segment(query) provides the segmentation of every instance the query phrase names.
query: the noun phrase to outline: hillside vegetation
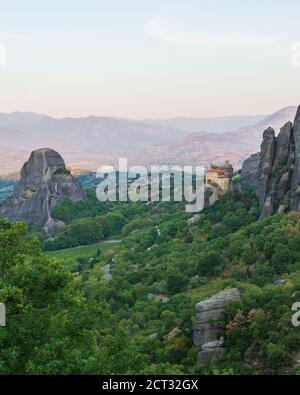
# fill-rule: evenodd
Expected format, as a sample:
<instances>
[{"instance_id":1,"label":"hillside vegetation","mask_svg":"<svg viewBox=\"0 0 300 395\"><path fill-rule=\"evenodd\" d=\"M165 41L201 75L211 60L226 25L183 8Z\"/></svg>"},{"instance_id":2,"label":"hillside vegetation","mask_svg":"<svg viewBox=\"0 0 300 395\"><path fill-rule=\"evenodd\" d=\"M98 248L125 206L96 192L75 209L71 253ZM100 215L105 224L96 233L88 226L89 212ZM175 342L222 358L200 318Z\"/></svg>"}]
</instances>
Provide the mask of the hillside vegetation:
<instances>
[{"instance_id":1,"label":"hillside vegetation","mask_svg":"<svg viewBox=\"0 0 300 395\"><path fill-rule=\"evenodd\" d=\"M189 215L185 213L183 204L162 203L150 204L112 204L96 203L92 193L88 194L88 201L77 203L66 202L55 210L55 216L68 223L55 240L44 246L48 249L63 238L65 247L74 246L72 226L80 230L85 222L92 235L115 235L122 240L121 244L102 249L95 246L50 252L48 257L42 252L38 242L31 241L24 225L1 222L0 242L1 300L8 305L8 326L0 330L0 373L75 373L140 374L144 373L203 374L276 374L281 372L296 373L298 368L295 360L300 344L300 330L291 326L292 305L300 299L300 217L299 213L278 214L258 222L259 211L257 199L246 188L241 193L231 192L226 194L212 207L205 209L196 225L189 224ZM230 305L222 318L226 349L224 360L206 366L196 365L197 349L193 346L192 332L194 304L228 287L237 287L242 291L243 305ZM86 240L85 245L95 240ZM72 264L65 263L71 258Z\"/></svg>"}]
</instances>

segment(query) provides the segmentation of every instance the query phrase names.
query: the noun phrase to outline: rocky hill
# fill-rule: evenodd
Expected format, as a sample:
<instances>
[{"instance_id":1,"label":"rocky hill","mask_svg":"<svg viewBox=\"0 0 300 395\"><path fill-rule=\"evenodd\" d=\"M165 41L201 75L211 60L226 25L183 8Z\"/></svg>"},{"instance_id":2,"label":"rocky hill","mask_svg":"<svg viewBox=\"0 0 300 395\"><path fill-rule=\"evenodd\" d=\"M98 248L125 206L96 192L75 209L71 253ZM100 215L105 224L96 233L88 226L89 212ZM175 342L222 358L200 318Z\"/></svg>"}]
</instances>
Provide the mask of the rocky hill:
<instances>
[{"instance_id":1,"label":"rocky hill","mask_svg":"<svg viewBox=\"0 0 300 395\"><path fill-rule=\"evenodd\" d=\"M277 137L273 128L266 129L263 136L260 152L253 155L244 162L242 169L242 179L250 185L257 196L259 200L261 212L261 219L279 211L281 212L294 211L300 211L300 106L295 117L294 123L288 122L282 127Z\"/></svg>"},{"instance_id":2,"label":"rocky hill","mask_svg":"<svg viewBox=\"0 0 300 395\"><path fill-rule=\"evenodd\" d=\"M51 149L46 148L37 150L32 152L29 159L23 166L21 172L21 179L13 195L3 202L0 207L0 217L9 220L10 222L23 221L31 225L42 225L50 236L59 228L60 224L52 219L51 214L53 209L67 198L73 201L78 201L86 199L82 188L76 179L70 173L66 168L63 158L55 151Z\"/></svg>"}]
</instances>

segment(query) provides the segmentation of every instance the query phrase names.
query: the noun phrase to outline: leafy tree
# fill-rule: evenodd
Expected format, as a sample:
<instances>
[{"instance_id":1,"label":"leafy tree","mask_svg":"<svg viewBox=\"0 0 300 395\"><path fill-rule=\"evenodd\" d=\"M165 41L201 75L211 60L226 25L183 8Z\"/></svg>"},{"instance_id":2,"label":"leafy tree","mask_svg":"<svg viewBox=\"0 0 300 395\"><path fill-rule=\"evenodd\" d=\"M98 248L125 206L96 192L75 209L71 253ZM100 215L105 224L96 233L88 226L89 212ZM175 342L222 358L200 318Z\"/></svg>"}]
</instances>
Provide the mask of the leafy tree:
<instances>
[{"instance_id":1,"label":"leafy tree","mask_svg":"<svg viewBox=\"0 0 300 395\"><path fill-rule=\"evenodd\" d=\"M178 270L174 269L170 270L167 274L166 281L166 288L168 293L174 294L176 293L185 291L187 289L188 281L189 283L189 278Z\"/></svg>"},{"instance_id":2,"label":"leafy tree","mask_svg":"<svg viewBox=\"0 0 300 395\"><path fill-rule=\"evenodd\" d=\"M105 311L96 306L91 306L76 289L73 277L63 269L62 262L45 257L37 247L35 242L26 240L26 228L24 224L18 223L14 225L1 221L0 244L2 270L2 275L0 287L0 299L6 305L7 313L7 326L0 331L0 373L82 373L82 366L89 361L90 356L94 352L95 336L95 331ZM77 354L77 358L73 360L72 355ZM83 327L87 329L83 332Z\"/></svg>"}]
</instances>

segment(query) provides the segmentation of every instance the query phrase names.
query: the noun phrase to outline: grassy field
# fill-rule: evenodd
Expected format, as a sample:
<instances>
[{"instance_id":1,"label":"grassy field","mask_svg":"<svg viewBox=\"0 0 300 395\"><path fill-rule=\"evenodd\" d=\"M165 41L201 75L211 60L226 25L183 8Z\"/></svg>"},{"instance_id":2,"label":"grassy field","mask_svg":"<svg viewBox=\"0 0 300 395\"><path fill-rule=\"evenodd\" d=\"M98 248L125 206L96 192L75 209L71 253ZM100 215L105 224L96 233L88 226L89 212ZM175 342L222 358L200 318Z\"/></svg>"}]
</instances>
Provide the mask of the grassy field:
<instances>
[{"instance_id":1,"label":"grassy field","mask_svg":"<svg viewBox=\"0 0 300 395\"><path fill-rule=\"evenodd\" d=\"M105 242L98 243L90 245L72 248L62 250L58 250L46 252L47 256L54 257L66 260L71 259L75 259L79 257L89 257L93 255L97 252L98 249L104 252L111 249L116 249L120 244L121 243L116 241L112 242L110 239L109 241Z\"/></svg>"}]
</instances>

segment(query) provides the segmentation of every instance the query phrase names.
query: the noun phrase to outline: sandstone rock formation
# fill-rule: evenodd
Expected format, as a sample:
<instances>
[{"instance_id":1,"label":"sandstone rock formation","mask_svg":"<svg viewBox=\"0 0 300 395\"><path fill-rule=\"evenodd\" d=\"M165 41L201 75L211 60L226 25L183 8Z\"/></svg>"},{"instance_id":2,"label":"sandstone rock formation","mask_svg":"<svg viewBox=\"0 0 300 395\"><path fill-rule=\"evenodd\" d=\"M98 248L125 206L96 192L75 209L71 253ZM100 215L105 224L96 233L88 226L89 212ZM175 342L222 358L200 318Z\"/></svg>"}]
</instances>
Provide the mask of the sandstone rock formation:
<instances>
[{"instance_id":1,"label":"sandstone rock formation","mask_svg":"<svg viewBox=\"0 0 300 395\"><path fill-rule=\"evenodd\" d=\"M220 317L228 305L233 302L242 302L240 291L236 288L229 288L206 300L199 302L196 306L196 319L193 330L194 345L202 348L198 355L198 363L207 363L213 360L221 358L224 352L223 343L224 345L224 339L220 337Z\"/></svg>"},{"instance_id":2,"label":"sandstone rock formation","mask_svg":"<svg viewBox=\"0 0 300 395\"><path fill-rule=\"evenodd\" d=\"M257 153L252 155L247 159L243 162L242 173L242 177L244 181L254 189L256 187L257 181L257 177L258 169L260 161L260 153Z\"/></svg>"},{"instance_id":3,"label":"sandstone rock formation","mask_svg":"<svg viewBox=\"0 0 300 395\"><path fill-rule=\"evenodd\" d=\"M299 108L294 123L288 122L282 127L277 137L275 137L275 132L271 127L264 132L260 153L253 155L244 162L242 169L242 179L250 185L257 196L258 197L261 211L261 219L271 215L276 212L285 212L289 210L300 211L300 106Z\"/></svg>"},{"instance_id":4,"label":"sandstone rock formation","mask_svg":"<svg viewBox=\"0 0 300 395\"><path fill-rule=\"evenodd\" d=\"M300 105L299 107L296 116L293 129L293 156L292 158L294 162L294 169L292 177L291 186L292 194L291 209L293 210L300 211Z\"/></svg>"},{"instance_id":5,"label":"sandstone rock formation","mask_svg":"<svg viewBox=\"0 0 300 395\"><path fill-rule=\"evenodd\" d=\"M269 191L269 180L272 170L275 151L276 146L275 133L274 129L270 128L264 132L263 141L261 145L261 150L260 161L258 169L258 185L257 185L259 201L262 208L266 200L267 195Z\"/></svg>"},{"instance_id":6,"label":"sandstone rock formation","mask_svg":"<svg viewBox=\"0 0 300 395\"><path fill-rule=\"evenodd\" d=\"M47 148L37 150L32 152L29 159L23 166L21 170L21 178L18 186L12 196L5 201L0 207L0 218L6 219L11 222L23 221L30 225L39 225L44 227L49 236L53 235L60 225L60 224L52 219L51 214L52 210L66 198L75 201L85 200L85 196L82 188L76 179L70 173L66 168L63 158L55 151Z\"/></svg>"}]
</instances>

